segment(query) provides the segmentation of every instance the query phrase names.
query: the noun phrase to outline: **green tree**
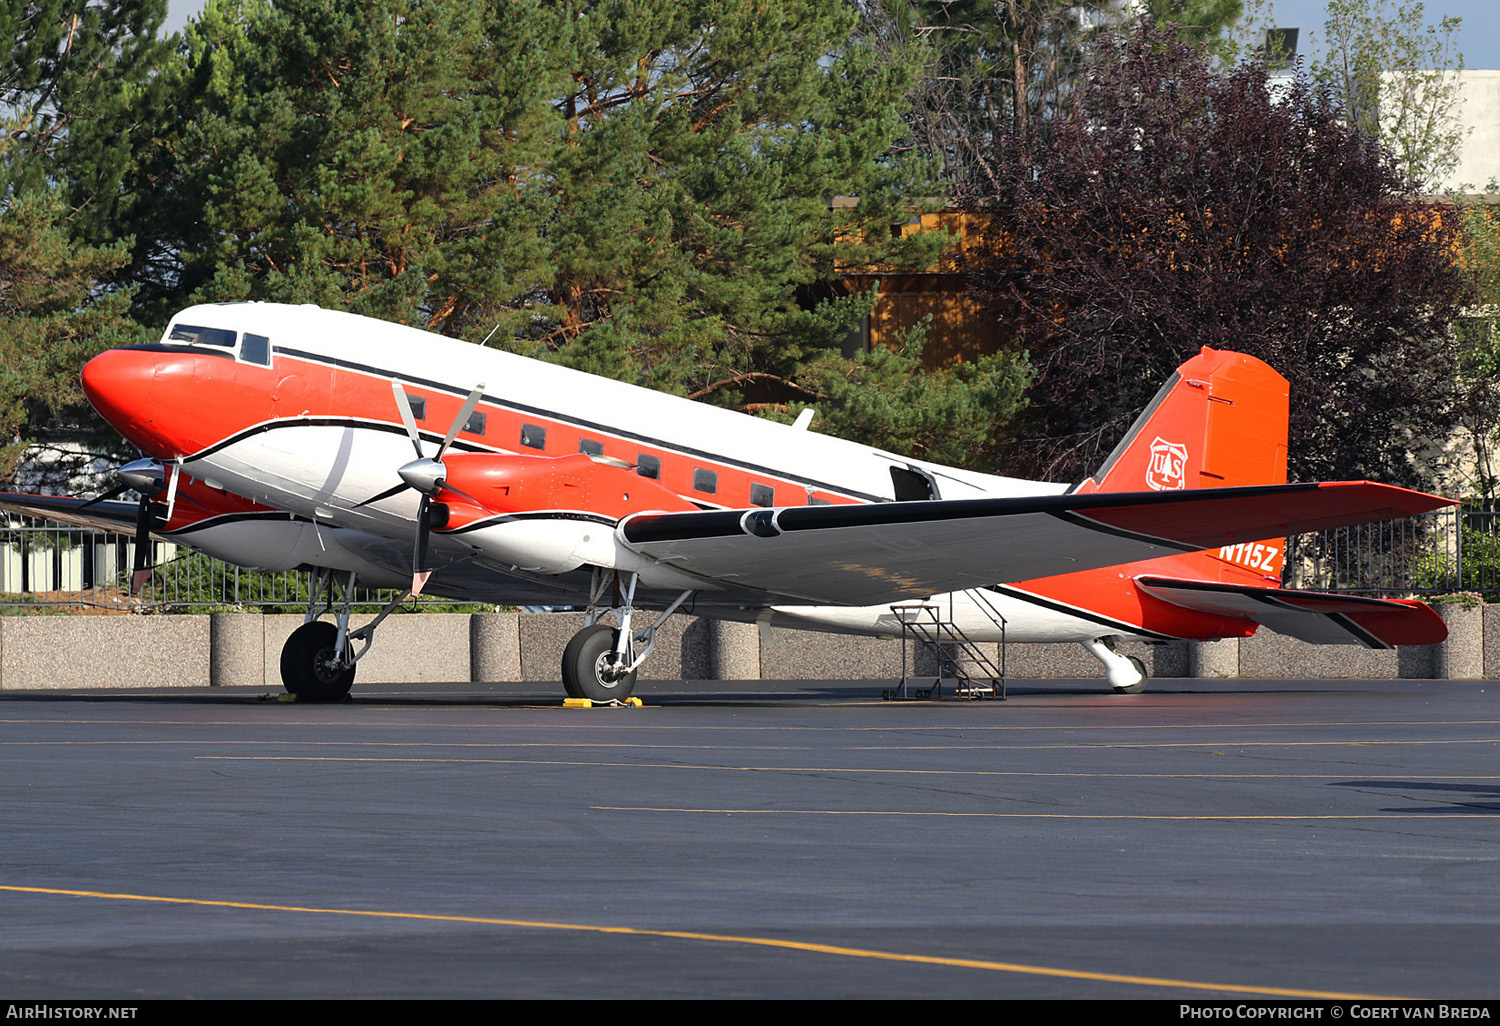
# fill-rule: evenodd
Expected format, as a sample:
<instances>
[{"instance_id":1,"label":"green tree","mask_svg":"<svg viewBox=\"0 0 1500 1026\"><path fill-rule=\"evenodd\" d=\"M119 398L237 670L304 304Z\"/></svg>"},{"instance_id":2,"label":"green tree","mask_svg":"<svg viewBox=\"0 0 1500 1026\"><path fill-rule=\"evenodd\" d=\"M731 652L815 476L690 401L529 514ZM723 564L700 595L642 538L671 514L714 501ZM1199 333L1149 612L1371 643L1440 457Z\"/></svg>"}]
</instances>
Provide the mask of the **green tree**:
<instances>
[{"instance_id":1,"label":"green tree","mask_svg":"<svg viewBox=\"0 0 1500 1026\"><path fill-rule=\"evenodd\" d=\"M1459 420L1473 447L1472 454L1460 454L1457 470L1465 492L1492 505L1500 495L1500 476L1494 463L1500 442L1500 206L1492 195L1463 204L1464 236L1463 264L1475 282L1475 300L1458 326L1461 345L1459 354L1460 388Z\"/></svg>"},{"instance_id":2,"label":"green tree","mask_svg":"<svg viewBox=\"0 0 1500 1026\"><path fill-rule=\"evenodd\" d=\"M1455 50L1455 38L1462 19L1446 15L1435 26L1426 22L1424 4L1403 0L1392 10L1389 0L1329 0L1326 10L1325 36L1326 52L1310 69L1314 81L1329 88L1351 123L1366 136L1379 140L1394 156L1401 173L1428 191L1438 186L1456 168L1465 132L1455 119L1460 83L1455 73L1464 67L1463 55Z\"/></svg>"},{"instance_id":3,"label":"green tree","mask_svg":"<svg viewBox=\"0 0 1500 1026\"><path fill-rule=\"evenodd\" d=\"M926 44L928 66L913 92L910 115L911 145L940 162L945 179L955 184L994 180L994 128L1004 124L1008 141L1027 147L1046 135L1049 125L1070 107L1089 54L1098 38L1130 23L1142 10L1163 23L1173 23L1182 39L1211 47L1241 12L1242 0L1147 0L1146 4L1111 0L912 0L909 15L915 36Z\"/></svg>"},{"instance_id":4,"label":"green tree","mask_svg":"<svg viewBox=\"0 0 1500 1026\"><path fill-rule=\"evenodd\" d=\"M84 401L77 382L81 364L103 348L141 339L128 316L129 294L105 285L127 261L124 244L97 245L85 236L83 225L99 225L98 212L111 206L132 141L123 117L132 90L141 90L161 49L154 35L165 8L164 1L100 3L83 0L7 1L0 4L0 34L15 40L9 58L0 62L0 247L0 475L9 478L28 446L45 436L65 433L76 440Z\"/></svg>"},{"instance_id":5,"label":"green tree","mask_svg":"<svg viewBox=\"0 0 1500 1026\"><path fill-rule=\"evenodd\" d=\"M254 299L319 303L443 331L718 404L785 415L794 401L841 404L824 386L862 374L804 373L812 361L823 364L876 298L838 287L840 268L928 263L947 240L932 234L906 238L891 228L909 219L911 199L934 193L921 165L892 153L919 62L875 45L856 10L818 1L703 0L665 5L626 0L373 0L210 0L166 77L173 99L156 107L154 127L131 178L121 229L137 236L132 276L141 285L139 316L158 321L185 302ZM932 387L970 387L951 374L934 372ZM1009 413L1002 408L984 422L985 433Z\"/></svg>"}]
</instances>

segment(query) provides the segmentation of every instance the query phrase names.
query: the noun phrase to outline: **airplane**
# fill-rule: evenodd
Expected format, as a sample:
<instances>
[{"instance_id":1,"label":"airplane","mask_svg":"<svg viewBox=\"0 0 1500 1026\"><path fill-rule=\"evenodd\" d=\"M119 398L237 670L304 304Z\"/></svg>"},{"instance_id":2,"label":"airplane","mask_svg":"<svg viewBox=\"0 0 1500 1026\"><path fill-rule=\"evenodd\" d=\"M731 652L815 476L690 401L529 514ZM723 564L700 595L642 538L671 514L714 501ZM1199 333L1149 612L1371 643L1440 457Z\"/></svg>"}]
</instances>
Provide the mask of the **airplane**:
<instances>
[{"instance_id":1,"label":"airplane","mask_svg":"<svg viewBox=\"0 0 1500 1026\"><path fill-rule=\"evenodd\" d=\"M788 426L396 324L314 306L252 302L192 306L176 315L157 342L106 350L83 367L82 386L92 406L144 456L119 470L119 484L94 499L0 494L0 507L137 536L134 591L150 577L149 538L165 539L247 568L316 570L303 625L288 638L279 660L284 687L303 701L343 700L383 619L422 590L458 601L584 607L585 625L566 646L560 673L567 696L605 703L627 700L661 625L675 613L848 634L899 637L912 608L934 606L973 641L1078 642L1098 660L1115 692L1139 692L1147 679L1142 662L1115 651L1120 641L1248 637L1260 626L1312 642L1387 647L1441 642L1446 625L1425 603L1289 590L1280 586L1285 536L1428 512L1451 500L1373 482L1287 483L1288 381L1257 358L1205 347L1178 368L1094 475L1073 485L1006 478L919 460L812 431L808 411ZM350 625L354 584L400 590L369 624Z\"/></svg>"}]
</instances>

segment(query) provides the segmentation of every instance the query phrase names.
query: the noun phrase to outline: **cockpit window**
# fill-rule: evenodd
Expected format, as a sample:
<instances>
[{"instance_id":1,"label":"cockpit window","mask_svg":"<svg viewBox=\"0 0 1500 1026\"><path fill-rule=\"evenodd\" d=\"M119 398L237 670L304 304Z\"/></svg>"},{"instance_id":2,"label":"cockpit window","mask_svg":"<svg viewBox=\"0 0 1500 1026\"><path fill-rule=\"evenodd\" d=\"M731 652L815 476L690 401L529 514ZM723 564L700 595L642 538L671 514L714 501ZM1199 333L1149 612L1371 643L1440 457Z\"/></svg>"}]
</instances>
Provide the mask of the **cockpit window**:
<instances>
[{"instance_id":1,"label":"cockpit window","mask_svg":"<svg viewBox=\"0 0 1500 1026\"><path fill-rule=\"evenodd\" d=\"M167 338L167 342L180 342L195 345L212 345L233 348L237 340L237 332L227 329L177 324L173 324Z\"/></svg>"},{"instance_id":2,"label":"cockpit window","mask_svg":"<svg viewBox=\"0 0 1500 1026\"><path fill-rule=\"evenodd\" d=\"M266 366L270 366L270 342L268 337L247 332L244 336L241 352L241 358L246 362Z\"/></svg>"}]
</instances>

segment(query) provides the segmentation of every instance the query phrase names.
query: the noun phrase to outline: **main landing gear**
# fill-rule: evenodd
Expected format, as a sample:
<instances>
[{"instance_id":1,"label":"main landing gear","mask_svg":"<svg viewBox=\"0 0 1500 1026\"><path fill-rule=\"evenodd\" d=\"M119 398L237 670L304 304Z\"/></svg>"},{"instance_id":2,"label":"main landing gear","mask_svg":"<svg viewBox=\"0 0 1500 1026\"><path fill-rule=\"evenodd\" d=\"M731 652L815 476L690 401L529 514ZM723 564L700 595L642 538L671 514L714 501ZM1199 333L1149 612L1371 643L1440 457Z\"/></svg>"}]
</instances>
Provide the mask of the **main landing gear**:
<instances>
[{"instance_id":1,"label":"main landing gear","mask_svg":"<svg viewBox=\"0 0 1500 1026\"><path fill-rule=\"evenodd\" d=\"M570 641L564 651L561 670L564 688L568 696L602 703L622 702L629 697L636 683L638 669L654 647L656 631L693 592L684 590L648 627L632 631L633 602L638 579L634 572L621 573L601 568L594 568L585 626ZM617 626L613 627L598 621L607 613L614 615ZM617 602L610 606L602 606L607 590Z\"/></svg>"},{"instance_id":2,"label":"main landing gear","mask_svg":"<svg viewBox=\"0 0 1500 1026\"><path fill-rule=\"evenodd\" d=\"M1086 650L1104 665L1107 679L1116 694L1134 694L1144 691L1148 675L1144 664L1138 657L1122 655L1114 650L1114 636L1106 636L1082 642Z\"/></svg>"},{"instance_id":3,"label":"main landing gear","mask_svg":"<svg viewBox=\"0 0 1500 1026\"><path fill-rule=\"evenodd\" d=\"M375 628L404 601L405 595L396 596L368 625L352 630L348 626L355 583L355 572L340 573L321 567L315 575L303 624L290 635L281 652L280 671L285 689L300 701L319 702L340 702L350 693L355 677L355 663L369 650ZM323 613L334 613L334 622L320 620Z\"/></svg>"}]
</instances>

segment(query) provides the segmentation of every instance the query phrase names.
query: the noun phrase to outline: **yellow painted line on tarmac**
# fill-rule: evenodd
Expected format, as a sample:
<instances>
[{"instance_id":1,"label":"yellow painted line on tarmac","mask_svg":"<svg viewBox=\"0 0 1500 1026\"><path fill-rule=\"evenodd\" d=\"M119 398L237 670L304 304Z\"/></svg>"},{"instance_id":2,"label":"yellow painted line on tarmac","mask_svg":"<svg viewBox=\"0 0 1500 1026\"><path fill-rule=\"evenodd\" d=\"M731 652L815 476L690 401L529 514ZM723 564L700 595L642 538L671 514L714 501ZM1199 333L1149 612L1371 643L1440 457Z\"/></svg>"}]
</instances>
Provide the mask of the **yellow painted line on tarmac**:
<instances>
[{"instance_id":1,"label":"yellow painted line on tarmac","mask_svg":"<svg viewBox=\"0 0 1500 1026\"><path fill-rule=\"evenodd\" d=\"M645 807L591 806L592 810L601 811L726 815L772 815L910 817L1015 819L1182 821L1238 821L1393 820L1476 818L1494 819L1500 812L1500 806L1487 813L1299 814L1253 815L1212 814L1200 815L1051 813L1015 812L856 810Z\"/></svg>"},{"instance_id":2,"label":"yellow painted line on tarmac","mask_svg":"<svg viewBox=\"0 0 1500 1026\"><path fill-rule=\"evenodd\" d=\"M986 960L951 958L748 936L486 917L283 905L66 889L0 885L0 891L220 908L417 921L444 922L676 939L769 948L865 959L911 963L1100 982L1273 997L1333 1000L1389 1001L1405 999L1388 996L1210 982L1098 972Z\"/></svg>"}]
</instances>

